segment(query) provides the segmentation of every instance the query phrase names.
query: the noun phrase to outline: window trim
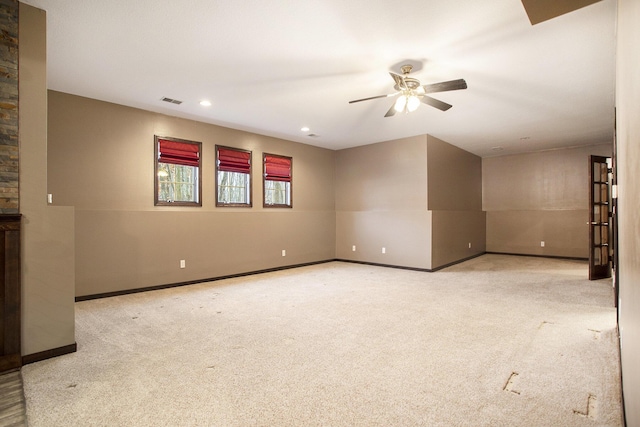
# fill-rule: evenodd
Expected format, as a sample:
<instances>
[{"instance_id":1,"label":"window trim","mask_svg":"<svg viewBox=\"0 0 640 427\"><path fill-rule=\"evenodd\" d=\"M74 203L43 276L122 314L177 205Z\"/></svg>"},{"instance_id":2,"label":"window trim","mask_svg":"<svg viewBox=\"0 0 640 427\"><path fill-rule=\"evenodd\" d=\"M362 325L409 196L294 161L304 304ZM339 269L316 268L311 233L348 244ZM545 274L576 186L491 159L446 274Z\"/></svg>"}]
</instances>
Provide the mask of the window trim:
<instances>
[{"instance_id":1,"label":"window trim","mask_svg":"<svg viewBox=\"0 0 640 427\"><path fill-rule=\"evenodd\" d=\"M235 147L231 147L217 144L215 146L215 199L216 207L234 207L251 208L253 205L253 196L252 191L253 186L252 165L253 165L252 158L252 151ZM219 201L219 185L218 181L219 167L219 149L224 149L247 153L249 154L249 183L248 187L249 203L225 203Z\"/></svg>"},{"instance_id":2,"label":"window trim","mask_svg":"<svg viewBox=\"0 0 640 427\"><path fill-rule=\"evenodd\" d=\"M202 144L201 142L169 137L154 135L154 150L155 154L154 159L154 206L171 206L194 207L202 207ZM197 145L198 147L198 156L197 197L197 202L181 201L166 201L158 199L159 184L158 173L158 165L160 152L159 148L160 144L160 140Z\"/></svg>"},{"instance_id":3,"label":"window trim","mask_svg":"<svg viewBox=\"0 0 640 427\"><path fill-rule=\"evenodd\" d=\"M269 153L263 153L262 169L263 193L263 208L293 208L293 157ZM267 204L266 201L266 162L267 156L278 158L287 159L289 162L290 171L289 180L284 182L289 182L289 204Z\"/></svg>"}]
</instances>

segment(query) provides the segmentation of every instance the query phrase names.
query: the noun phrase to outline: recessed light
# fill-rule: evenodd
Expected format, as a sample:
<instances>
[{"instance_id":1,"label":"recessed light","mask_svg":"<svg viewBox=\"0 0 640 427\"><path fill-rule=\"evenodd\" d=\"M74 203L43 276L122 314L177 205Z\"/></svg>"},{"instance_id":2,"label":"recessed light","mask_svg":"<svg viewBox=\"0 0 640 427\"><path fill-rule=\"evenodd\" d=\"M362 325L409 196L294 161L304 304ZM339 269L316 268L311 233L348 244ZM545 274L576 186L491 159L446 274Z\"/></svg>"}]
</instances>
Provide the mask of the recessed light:
<instances>
[{"instance_id":1,"label":"recessed light","mask_svg":"<svg viewBox=\"0 0 640 427\"><path fill-rule=\"evenodd\" d=\"M208 107L212 105L212 103L210 101L206 100L202 100L201 102L200 100L200 105L206 107Z\"/></svg>"},{"instance_id":2,"label":"recessed light","mask_svg":"<svg viewBox=\"0 0 640 427\"><path fill-rule=\"evenodd\" d=\"M302 127L300 130L303 132L307 132L311 129L310 128L305 126L306 127Z\"/></svg>"}]
</instances>

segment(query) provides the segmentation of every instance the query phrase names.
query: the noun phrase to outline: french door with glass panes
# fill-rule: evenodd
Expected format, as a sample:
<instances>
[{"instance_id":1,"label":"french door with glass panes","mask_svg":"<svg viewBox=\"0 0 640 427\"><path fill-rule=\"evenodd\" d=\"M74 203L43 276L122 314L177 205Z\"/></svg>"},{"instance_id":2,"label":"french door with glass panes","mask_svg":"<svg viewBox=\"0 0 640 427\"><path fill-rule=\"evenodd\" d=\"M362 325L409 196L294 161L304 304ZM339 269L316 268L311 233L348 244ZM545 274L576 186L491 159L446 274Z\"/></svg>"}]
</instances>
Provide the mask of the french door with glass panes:
<instances>
[{"instance_id":1,"label":"french door with glass panes","mask_svg":"<svg viewBox=\"0 0 640 427\"><path fill-rule=\"evenodd\" d=\"M592 280L611 277L610 214L610 193L609 170L606 157L598 156L591 156L590 165L590 206L589 229L589 244L590 248L589 261L589 279Z\"/></svg>"}]
</instances>

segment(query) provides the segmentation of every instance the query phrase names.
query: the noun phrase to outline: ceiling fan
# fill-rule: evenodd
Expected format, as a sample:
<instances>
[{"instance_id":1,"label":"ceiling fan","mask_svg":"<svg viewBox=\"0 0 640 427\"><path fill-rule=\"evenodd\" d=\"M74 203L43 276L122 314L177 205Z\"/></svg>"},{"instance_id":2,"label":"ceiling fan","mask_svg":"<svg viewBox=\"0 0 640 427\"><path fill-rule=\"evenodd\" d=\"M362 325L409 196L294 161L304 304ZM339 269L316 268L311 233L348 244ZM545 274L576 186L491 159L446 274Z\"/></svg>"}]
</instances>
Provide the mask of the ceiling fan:
<instances>
[{"instance_id":1,"label":"ceiling fan","mask_svg":"<svg viewBox=\"0 0 640 427\"><path fill-rule=\"evenodd\" d=\"M419 80L409 76L413 67L412 65L405 65L401 67L402 75L391 72L389 73L395 82L394 88L396 92L390 94L371 97L349 101L350 104L364 101L401 95L384 116L387 117L394 116L397 112L412 112L416 110L421 102L444 111L447 110L453 106L429 96L426 94L455 90L466 89L467 85L465 79L460 79L425 85L420 85Z\"/></svg>"}]
</instances>

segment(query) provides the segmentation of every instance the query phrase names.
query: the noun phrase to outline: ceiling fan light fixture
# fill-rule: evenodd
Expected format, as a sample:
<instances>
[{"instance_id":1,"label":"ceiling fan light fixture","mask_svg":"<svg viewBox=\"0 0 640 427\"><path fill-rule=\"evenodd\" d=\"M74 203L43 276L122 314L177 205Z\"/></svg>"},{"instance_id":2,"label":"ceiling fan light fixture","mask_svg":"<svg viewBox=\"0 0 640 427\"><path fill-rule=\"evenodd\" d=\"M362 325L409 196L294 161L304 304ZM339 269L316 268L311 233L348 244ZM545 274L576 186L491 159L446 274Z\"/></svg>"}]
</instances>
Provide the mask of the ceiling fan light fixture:
<instances>
[{"instance_id":1,"label":"ceiling fan light fixture","mask_svg":"<svg viewBox=\"0 0 640 427\"><path fill-rule=\"evenodd\" d=\"M404 109L407 104L407 98L405 95L401 95L397 100L395 103L395 104L394 108L396 112L400 112L404 110Z\"/></svg>"},{"instance_id":2,"label":"ceiling fan light fixture","mask_svg":"<svg viewBox=\"0 0 640 427\"><path fill-rule=\"evenodd\" d=\"M408 97L407 102L407 109L410 113L414 111L419 107L420 103L419 99L416 95L412 95Z\"/></svg>"}]
</instances>

